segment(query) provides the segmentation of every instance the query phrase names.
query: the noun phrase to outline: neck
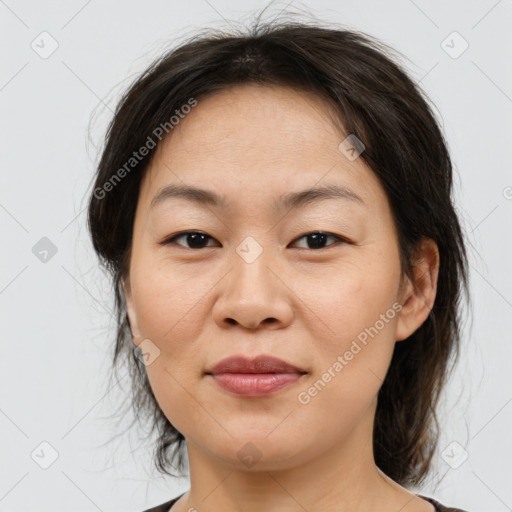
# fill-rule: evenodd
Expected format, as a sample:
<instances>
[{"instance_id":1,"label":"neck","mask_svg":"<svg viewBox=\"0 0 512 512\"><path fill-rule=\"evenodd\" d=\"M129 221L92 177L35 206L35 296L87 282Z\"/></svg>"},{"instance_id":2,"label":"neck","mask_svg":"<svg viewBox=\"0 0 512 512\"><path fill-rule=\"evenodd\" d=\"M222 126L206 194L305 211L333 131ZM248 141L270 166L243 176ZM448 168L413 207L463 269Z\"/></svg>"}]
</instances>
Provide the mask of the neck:
<instances>
[{"instance_id":1,"label":"neck","mask_svg":"<svg viewBox=\"0 0 512 512\"><path fill-rule=\"evenodd\" d=\"M384 475L375 465L372 443L374 408L370 407L358 426L336 446L327 446L313 457L303 452L285 461L259 461L250 468L240 468L240 461L224 460L213 455L187 439L191 488L172 509L178 512L193 510L204 512L216 511L231 512L239 511L250 512L286 512L306 511L311 512L350 511L357 510L361 512L396 510L402 508L403 512L425 509L425 502L422 509L417 500L422 501ZM410 501L414 504L406 506ZM298 456L303 457L299 462Z\"/></svg>"}]
</instances>

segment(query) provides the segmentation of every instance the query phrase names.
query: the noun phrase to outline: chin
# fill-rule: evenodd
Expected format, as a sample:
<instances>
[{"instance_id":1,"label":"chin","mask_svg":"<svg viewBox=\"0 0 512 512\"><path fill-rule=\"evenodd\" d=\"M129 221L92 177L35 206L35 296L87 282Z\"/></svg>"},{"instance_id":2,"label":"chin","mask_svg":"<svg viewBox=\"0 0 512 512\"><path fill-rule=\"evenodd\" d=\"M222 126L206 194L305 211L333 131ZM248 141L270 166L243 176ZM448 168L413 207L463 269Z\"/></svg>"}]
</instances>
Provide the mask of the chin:
<instances>
[{"instance_id":1,"label":"chin","mask_svg":"<svg viewBox=\"0 0 512 512\"><path fill-rule=\"evenodd\" d=\"M305 456L305 447L299 445L283 432L279 435L272 434L268 435L269 430L265 429L260 431L258 435L236 434L230 430L233 435L228 441L216 446L209 446L208 450L218 459L222 460L226 466L233 470L243 470L252 472L286 470L300 465Z\"/></svg>"}]
</instances>

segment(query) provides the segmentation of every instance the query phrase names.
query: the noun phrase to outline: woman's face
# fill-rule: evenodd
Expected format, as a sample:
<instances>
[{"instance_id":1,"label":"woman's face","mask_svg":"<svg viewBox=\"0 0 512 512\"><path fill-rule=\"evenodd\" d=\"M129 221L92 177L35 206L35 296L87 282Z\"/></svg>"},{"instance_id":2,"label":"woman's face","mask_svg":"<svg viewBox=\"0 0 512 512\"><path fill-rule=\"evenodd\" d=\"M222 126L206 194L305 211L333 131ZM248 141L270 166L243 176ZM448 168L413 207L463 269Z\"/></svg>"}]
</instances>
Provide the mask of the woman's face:
<instances>
[{"instance_id":1,"label":"woman's face","mask_svg":"<svg viewBox=\"0 0 512 512\"><path fill-rule=\"evenodd\" d=\"M342 143L344 139L330 122L325 105L315 97L285 87L237 86L199 102L161 144L142 182L136 213L129 277L125 287L134 342L147 352L147 374L158 403L170 422L186 437L188 446L229 466L250 468L246 456L253 456L256 469L285 469L348 446L359 449L371 440L377 393L385 377L396 341L406 338L425 320L417 312L415 318L406 317L405 297L399 290L400 268L397 238L386 194L373 172ZM279 358L307 372L285 387L263 396L243 396L222 388L206 371L224 358L239 355L251 358L264 354ZM169 186L200 188L221 198L218 204L168 193L152 204L160 191ZM314 190L329 187L349 190L344 194L312 194ZM198 231L208 236L181 236L165 244L174 234ZM285 202L286 197L306 191L302 201ZM320 230L327 236L313 235Z\"/></svg>"}]
</instances>

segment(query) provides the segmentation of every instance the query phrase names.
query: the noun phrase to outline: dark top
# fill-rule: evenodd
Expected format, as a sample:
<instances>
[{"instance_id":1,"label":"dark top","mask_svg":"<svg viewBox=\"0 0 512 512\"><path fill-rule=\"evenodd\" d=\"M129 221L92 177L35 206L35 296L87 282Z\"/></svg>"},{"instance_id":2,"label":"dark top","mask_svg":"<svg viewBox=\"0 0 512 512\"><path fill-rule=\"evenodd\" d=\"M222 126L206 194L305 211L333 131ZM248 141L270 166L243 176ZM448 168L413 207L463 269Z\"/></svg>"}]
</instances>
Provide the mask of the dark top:
<instances>
[{"instance_id":1,"label":"dark top","mask_svg":"<svg viewBox=\"0 0 512 512\"><path fill-rule=\"evenodd\" d=\"M431 503L434 507L436 512L468 512L461 509L449 507L443 505L432 498L421 495L416 495L421 498ZM186 493L183 493L177 497L155 507L148 509L142 512L168 512L169 508L182 496Z\"/></svg>"}]
</instances>

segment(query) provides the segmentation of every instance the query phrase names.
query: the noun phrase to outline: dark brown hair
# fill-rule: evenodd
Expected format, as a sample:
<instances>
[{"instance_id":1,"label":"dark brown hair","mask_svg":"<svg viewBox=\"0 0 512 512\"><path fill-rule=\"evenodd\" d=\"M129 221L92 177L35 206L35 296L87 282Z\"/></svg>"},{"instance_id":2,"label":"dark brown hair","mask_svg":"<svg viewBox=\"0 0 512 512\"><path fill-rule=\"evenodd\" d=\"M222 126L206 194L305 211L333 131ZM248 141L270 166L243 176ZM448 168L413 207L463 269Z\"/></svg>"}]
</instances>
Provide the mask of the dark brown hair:
<instances>
[{"instance_id":1,"label":"dark brown hair","mask_svg":"<svg viewBox=\"0 0 512 512\"><path fill-rule=\"evenodd\" d=\"M388 196L398 234L402 273L415 281L411 264L415 248L423 236L433 239L439 247L440 265L436 300L428 318L407 340L396 344L390 366L379 393L373 436L375 462L382 471L399 484L406 486L420 484L428 473L439 436L439 425L435 410L448 375L450 358L457 362L461 332L461 299L463 290L468 296L467 259L464 238L452 201L452 165L447 146L426 95L402 69L393 55L394 50L367 34L316 22L305 23L292 21L260 23L259 18L250 29L229 31L211 29L186 41L154 61L134 82L120 100L108 129L88 207L88 223L94 248L113 279L118 327L113 359L114 368L127 368L132 384L132 405L136 418L149 418L158 435L155 459L157 470L168 475L177 455L179 471L184 467L184 436L173 427L156 402L143 364L134 352L122 285L128 271L134 219L141 180L155 152L154 148L127 170L126 164L133 154L155 137L155 129L164 125L170 134L169 118L192 98L198 101L236 84L253 83L271 86L289 86L313 93L332 105L346 133L355 135L366 145L361 157L380 180Z\"/></svg>"}]
</instances>

